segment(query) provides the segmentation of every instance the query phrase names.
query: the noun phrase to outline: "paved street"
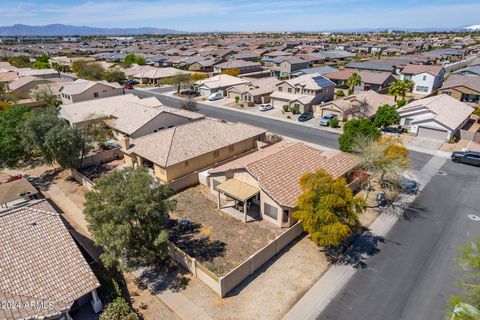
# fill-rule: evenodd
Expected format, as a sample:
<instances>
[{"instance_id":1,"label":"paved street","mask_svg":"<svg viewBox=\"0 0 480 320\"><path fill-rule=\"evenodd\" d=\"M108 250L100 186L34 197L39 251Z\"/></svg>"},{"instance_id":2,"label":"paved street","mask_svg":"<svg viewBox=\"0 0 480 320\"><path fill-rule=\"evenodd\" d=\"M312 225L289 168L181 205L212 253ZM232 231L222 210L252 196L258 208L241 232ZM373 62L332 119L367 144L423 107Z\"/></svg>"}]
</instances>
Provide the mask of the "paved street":
<instances>
[{"instance_id":1,"label":"paved street","mask_svg":"<svg viewBox=\"0 0 480 320\"><path fill-rule=\"evenodd\" d=\"M323 130L299 125L256 115L223 108L215 107L206 104L198 103L199 112L207 116L233 122L242 122L261 127L267 129L271 132L299 140L304 142L316 144L330 148L338 149L338 134ZM135 89L128 91L142 98L154 96L160 100L165 105L171 107L179 108L182 102L182 99L174 97L157 94L151 91L137 90ZM431 155L417 152L410 152L413 169L419 170L431 157ZM163 88L159 88L161 91Z\"/></svg>"},{"instance_id":2,"label":"paved street","mask_svg":"<svg viewBox=\"0 0 480 320\"><path fill-rule=\"evenodd\" d=\"M458 271L453 260L460 245L480 234L480 222L474 222L467 217L468 214L478 214L478 191L480 187L480 171L478 167L455 164L447 160L442 169L448 175L435 175L408 211L410 219L401 219L386 236L384 243L379 246L379 253L369 258L365 269L359 270L343 290L338 294L317 319L359 320L436 319L443 319L443 315L449 296L456 292L455 281Z\"/></svg>"}]
</instances>

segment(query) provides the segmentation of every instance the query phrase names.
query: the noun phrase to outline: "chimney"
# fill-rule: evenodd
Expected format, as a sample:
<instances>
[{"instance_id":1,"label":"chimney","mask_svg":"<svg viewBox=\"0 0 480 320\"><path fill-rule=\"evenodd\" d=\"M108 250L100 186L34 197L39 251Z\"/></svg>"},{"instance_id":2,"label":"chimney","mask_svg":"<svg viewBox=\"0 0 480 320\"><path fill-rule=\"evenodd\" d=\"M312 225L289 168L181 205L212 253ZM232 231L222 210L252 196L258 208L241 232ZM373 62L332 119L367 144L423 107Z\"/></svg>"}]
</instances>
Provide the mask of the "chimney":
<instances>
[{"instance_id":1,"label":"chimney","mask_svg":"<svg viewBox=\"0 0 480 320\"><path fill-rule=\"evenodd\" d=\"M130 137L129 137L125 135L121 137L119 143L120 141L120 144L122 148L122 149L127 150L129 149L130 145Z\"/></svg>"}]
</instances>

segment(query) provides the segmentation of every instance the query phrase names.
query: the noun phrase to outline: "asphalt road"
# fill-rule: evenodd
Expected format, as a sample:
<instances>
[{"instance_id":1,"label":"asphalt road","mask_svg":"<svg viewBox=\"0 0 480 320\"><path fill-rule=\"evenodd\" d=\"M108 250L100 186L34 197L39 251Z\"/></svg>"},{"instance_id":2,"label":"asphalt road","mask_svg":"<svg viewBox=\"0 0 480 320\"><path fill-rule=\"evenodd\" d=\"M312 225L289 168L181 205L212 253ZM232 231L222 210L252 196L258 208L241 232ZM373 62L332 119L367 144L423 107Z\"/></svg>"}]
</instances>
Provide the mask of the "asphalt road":
<instances>
[{"instance_id":1,"label":"asphalt road","mask_svg":"<svg viewBox=\"0 0 480 320\"><path fill-rule=\"evenodd\" d=\"M241 122L264 128L274 133L303 141L320 145L330 148L338 149L338 134L315 128L303 126L296 124L264 117L260 116L212 106L206 104L198 103L199 112L209 117L225 120L231 122ZM154 96L167 106L176 108L180 108L182 103L182 99L174 97L161 95L148 91L138 90L135 89L128 91L142 98ZM410 152L410 156L412 161L412 168L418 170L431 158L431 155L417 152ZM171 90L171 88L159 88L152 91L159 93Z\"/></svg>"},{"instance_id":2,"label":"asphalt road","mask_svg":"<svg viewBox=\"0 0 480 320\"><path fill-rule=\"evenodd\" d=\"M473 239L480 234L480 223L467 218L469 214L480 215L478 211L478 198L480 187L480 168L453 163L448 160L441 169L448 175L435 175L422 192L412 204L408 212L411 218L398 220L379 247L379 252L366 260L366 267L358 271L350 281L325 309L318 319L341 320L391 320L444 319L444 312L450 296L458 291L455 285L455 278L461 274L454 261L459 246Z\"/></svg>"}]
</instances>

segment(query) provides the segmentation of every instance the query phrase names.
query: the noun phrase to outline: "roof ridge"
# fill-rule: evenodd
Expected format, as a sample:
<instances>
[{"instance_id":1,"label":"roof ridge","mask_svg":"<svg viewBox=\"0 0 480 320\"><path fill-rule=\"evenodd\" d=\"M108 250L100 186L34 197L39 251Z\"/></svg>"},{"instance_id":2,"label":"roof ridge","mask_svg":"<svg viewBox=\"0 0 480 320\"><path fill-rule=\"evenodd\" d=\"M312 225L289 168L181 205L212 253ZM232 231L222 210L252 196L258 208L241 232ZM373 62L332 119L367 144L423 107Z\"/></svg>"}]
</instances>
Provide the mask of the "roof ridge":
<instances>
[{"instance_id":1,"label":"roof ridge","mask_svg":"<svg viewBox=\"0 0 480 320\"><path fill-rule=\"evenodd\" d=\"M29 207L34 204L36 204L41 202L43 201L40 201L35 203L24 206L23 206L6 211L7 212L0 213L0 218L6 216L10 214L15 213L22 210L29 210L34 212L41 213L53 216L60 216L60 214L58 213L53 212L39 209Z\"/></svg>"},{"instance_id":2,"label":"roof ridge","mask_svg":"<svg viewBox=\"0 0 480 320\"><path fill-rule=\"evenodd\" d=\"M177 127L173 127L172 133L170 141L169 150L168 148L167 156L165 160L165 166L167 166L168 162L170 156L173 143L173 139L175 135Z\"/></svg>"}]
</instances>

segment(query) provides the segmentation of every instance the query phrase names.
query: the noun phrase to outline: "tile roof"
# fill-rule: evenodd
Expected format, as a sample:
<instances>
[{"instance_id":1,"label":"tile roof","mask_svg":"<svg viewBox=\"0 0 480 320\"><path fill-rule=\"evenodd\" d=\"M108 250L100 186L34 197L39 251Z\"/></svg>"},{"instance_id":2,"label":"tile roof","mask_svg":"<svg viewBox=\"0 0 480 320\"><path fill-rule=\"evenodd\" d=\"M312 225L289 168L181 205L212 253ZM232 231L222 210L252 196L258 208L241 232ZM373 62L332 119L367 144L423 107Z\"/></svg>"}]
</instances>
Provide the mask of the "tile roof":
<instances>
[{"instance_id":1,"label":"tile roof","mask_svg":"<svg viewBox=\"0 0 480 320\"><path fill-rule=\"evenodd\" d=\"M261 66L261 64L257 62L248 61L242 60L231 60L216 65L215 68L225 69L238 68L254 66Z\"/></svg>"},{"instance_id":2,"label":"tile roof","mask_svg":"<svg viewBox=\"0 0 480 320\"><path fill-rule=\"evenodd\" d=\"M220 74L206 79L197 81L196 84L199 86L206 86L206 87L211 89L220 88L242 84L248 82L246 80L225 74Z\"/></svg>"},{"instance_id":3,"label":"tile roof","mask_svg":"<svg viewBox=\"0 0 480 320\"><path fill-rule=\"evenodd\" d=\"M37 83L48 82L44 79L42 79L32 76L24 76L8 84L8 87L9 91L14 91L19 89L24 86L33 82L39 82Z\"/></svg>"},{"instance_id":4,"label":"tile roof","mask_svg":"<svg viewBox=\"0 0 480 320\"><path fill-rule=\"evenodd\" d=\"M322 168L331 174L333 178L341 177L360 163L360 159L354 155L335 150L323 152L317 149L307 146L302 143L294 143L264 158L246 165L246 169L252 176L256 178L261 188L280 205L291 208L295 207L298 197L301 193L299 181L301 177L306 173L313 172Z\"/></svg>"},{"instance_id":5,"label":"tile roof","mask_svg":"<svg viewBox=\"0 0 480 320\"><path fill-rule=\"evenodd\" d=\"M121 88L121 86L117 84L111 83L104 81L91 81L83 79L78 79L70 83L66 84L65 84L61 92L70 95L74 95L79 94L98 84L100 84L113 88Z\"/></svg>"},{"instance_id":6,"label":"tile roof","mask_svg":"<svg viewBox=\"0 0 480 320\"><path fill-rule=\"evenodd\" d=\"M293 86L300 86L308 90L319 90L326 87L333 87L336 85L331 80L320 74L307 74L287 80L283 81Z\"/></svg>"},{"instance_id":7,"label":"tile roof","mask_svg":"<svg viewBox=\"0 0 480 320\"><path fill-rule=\"evenodd\" d=\"M266 130L256 127L241 123L225 123L221 121L210 119L204 119L167 129L135 139L131 140L131 146L126 153L134 153L163 167L167 167L228 146L247 139L256 137L266 132Z\"/></svg>"},{"instance_id":8,"label":"tile roof","mask_svg":"<svg viewBox=\"0 0 480 320\"><path fill-rule=\"evenodd\" d=\"M363 110L358 110L363 113L363 117L370 117L374 115L380 106L387 104L390 105L394 105L395 101L393 96L380 94L372 90L368 90L344 97L344 98L335 100L331 102L326 103L321 107L326 108L333 105L344 112L352 112L356 110L360 107L366 108ZM356 115L356 117L360 118L360 115Z\"/></svg>"},{"instance_id":9,"label":"tile roof","mask_svg":"<svg viewBox=\"0 0 480 320\"><path fill-rule=\"evenodd\" d=\"M435 76L439 74L443 69L443 67L442 66L432 65L426 65L408 64L402 69L401 73L406 74L416 74L427 73L431 74Z\"/></svg>"},{"instance_id":10,"label":"tile roof","mask_svg":"<svg viewBox=\"0 0 480 320\"><path fill-rule=\"evenodd\" d=\"M372 84L381 85L383 84L390 78L394 76L389 72L380 72L363 70L358 72L361 78L362 82L369 84Z\"/></svg>"},{"instance_id":11,"label":"tile roof","mask_svg":"<svg viewBox=\"0 0 480 320\"><path fill-rule=\"evenodd\" d=\"M443 84L441 89L451 88L454 87L463 86L470 89L475 91L480 92L480 76L469 75L451 74L448 78Z\"/></svg>"},{"instance_id":12,"label":"tile roof","mask_svg":"<svg viewBox=\"0 0 480 320\"><path fill-rule=\"evenodd\" d=\"M37 194L38 192L26 179L22 178L22 179L12 181L6 183L0 184L0 204L8 203L9 202L22 198L22 194L28 193L31 194Z\"/></svg>"},{"instance_id":13,"label":"tile roof","mask_svg":"<svg viewBox=\"0 0 480 320\"><path fill-rule=\"evenodd\" d=\"M28 297L38 300L52 301L57 309L64 309L69 307L74 301L100 286L99 283L64 224L58 213L45 211L37 209L38 205L32 205L13 210L0 214L0 296L26 299ZM29 313L26 309L24 313Z\"/></svg>"},{"instance_id":14,"label":"tile roof","mask_svg":"<svg viewBox=\"0 0 480 320\"><path fill-rule=\"evenodd\" d=\"M373 70L384 71L392 72L395 68L393 66L381 63L377 63L368 61L364 62L355 62L353 61L346 64L346 68Z\"/></svg>"},{"instance_id":15,"label":"tile roof","mask_svg":"<svg viewBox=\"0 0 480 320\"><path fill-rule=\"evenodd\" d=\"M465 103L461 102L450 96L443 93L442 95L434 96L414 101L398 109L400 116L409 112L413 112L419 109L426 109L431 111L430 115L426 113L422 120L431 119L447 127L452 130L456 129L470 116L474 109Z\"/></svg>"}]
</instances>

